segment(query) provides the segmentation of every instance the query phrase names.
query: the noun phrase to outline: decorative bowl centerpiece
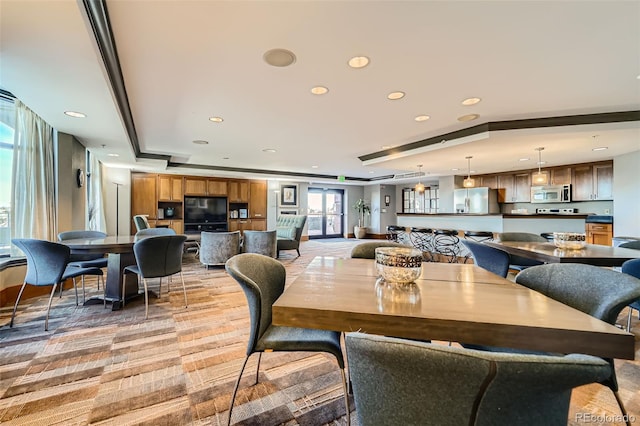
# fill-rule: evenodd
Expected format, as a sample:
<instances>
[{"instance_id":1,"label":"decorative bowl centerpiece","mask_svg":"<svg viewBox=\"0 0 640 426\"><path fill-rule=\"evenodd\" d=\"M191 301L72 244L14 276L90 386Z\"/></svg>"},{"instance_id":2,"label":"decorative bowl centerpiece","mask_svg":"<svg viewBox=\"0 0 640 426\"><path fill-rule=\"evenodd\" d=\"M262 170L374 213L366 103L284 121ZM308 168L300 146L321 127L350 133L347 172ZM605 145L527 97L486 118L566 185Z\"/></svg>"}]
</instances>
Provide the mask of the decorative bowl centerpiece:
<instances>
[{"instance_id":1,"label":"decorative bowl centerpiece","mask_svg":"<svg viewBox=\"0 0 640 426\"><path fill-rule=\"evenodd\" d=\"M553 232L554 244L555 246L561 249L566 249L575 250L584 248L586 244L586 234L582 233L558 232Z\"/></svg>"},{"instance_id":2,"label":"decorative bowl centerpiece","mask_svg":"<svg viewBox=\"0 0 640 426\"><path fill-rule=\"evenodd\" d=\"M396 247L379 247L375 249L375 259L377 274L389 283L409 283L413 282L420 276L423 257L421 251L412 248Z\"/></svg>"}]
</instances>

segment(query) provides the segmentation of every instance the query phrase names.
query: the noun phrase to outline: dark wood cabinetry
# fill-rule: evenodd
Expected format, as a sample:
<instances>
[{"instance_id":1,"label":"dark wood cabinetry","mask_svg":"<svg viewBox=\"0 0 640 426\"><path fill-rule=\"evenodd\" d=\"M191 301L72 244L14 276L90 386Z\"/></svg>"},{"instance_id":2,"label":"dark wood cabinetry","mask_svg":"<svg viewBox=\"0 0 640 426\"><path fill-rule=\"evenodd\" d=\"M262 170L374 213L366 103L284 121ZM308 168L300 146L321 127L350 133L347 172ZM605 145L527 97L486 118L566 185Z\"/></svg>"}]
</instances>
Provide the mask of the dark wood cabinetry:
<instances>
[{"instance_id":1,"label":"dark wood cabinetry","mask_svg":"<svg viewBox=\"0 0 640 426\"><path fill-rule=\"evenodd\" d=\"M502 174L497 176L497 183L499 191L499 202L503 203L530 202L531 173L527 172L522 173L508 174Z\"/></svg>"},{"instance_id":2,"label":"dark wood cabinetry","mask_svg":"<svg viewBox=\"0 0 640 426\"><path fill-rule=\"evenodd\" d=\"M612 244L613 231L612 230L612 224L592 223L586 223L586 242L589 244L593 244L611 246Z\"/></svg>"},{"instance_id":3,"label":"dark wood cabinetry","mask_svg":"<svg viewBox=\"0 0 640 426\"><path fill-rule=\"evenodd\" d=\"M613 166L612 162L581 165L572 167L572 201L578 201L603 200L613 200Z\"/></svg>"}]
</instances>

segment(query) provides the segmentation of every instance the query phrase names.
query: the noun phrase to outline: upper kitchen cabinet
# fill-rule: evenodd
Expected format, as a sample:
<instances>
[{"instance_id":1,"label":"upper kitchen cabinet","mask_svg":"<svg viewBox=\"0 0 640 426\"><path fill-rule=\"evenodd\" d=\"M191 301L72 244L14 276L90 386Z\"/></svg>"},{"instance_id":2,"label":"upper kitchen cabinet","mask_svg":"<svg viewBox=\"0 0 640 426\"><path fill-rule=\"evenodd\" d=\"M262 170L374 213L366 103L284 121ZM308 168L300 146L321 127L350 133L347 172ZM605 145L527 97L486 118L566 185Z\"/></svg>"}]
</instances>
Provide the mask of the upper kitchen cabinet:
<instances>
[{"instance_id":1,"label":"upper kitchen cabinet","mask_svg":"<svg viewBox=\"0 0 640 426\"><path fill-rule=\"evenodd\" d=\"M498 175L499 203L530 202L531 173L527 172L521 173Z\"/></svg>"},{"instance_id":2,"label":"upper kitchen cabinet","mask_svg":"<svg viewBox=\"0 0 640 426\"><path fill-rule=\"evenodd\" d=\"M156 191L157 187L157 175L144 173L132 173L131 178L131 215L147 215L149 219L156 219L157 213Z\"/></svg>"},{"instance_id":3,"label":"upper kitchen cabinet","mask_svg":"<svg viewBox=\"0 0 640 426\"><path fill-rule=\"evenodd\" d=\"M266 218L267 216L267 181L250 181L250 193L249 214L251 218L255 219Z\"/></svg>"},{"instance_id":4,"label":"upper kitchen cabinet","mask_svg":"<svg viewBox=\"0 0 640 426\"><path fill-rule=\"evenodd\" d=\"M217 179L211 179L188 176L184 178L184 195L205 196L227 196L227 183L225 180Z\"/></svg>"},{"instance_id":5,"label":"upper kitchen cabinet","mask_svg":"<svg viewBox=\"0 0 640 426\"><path fill-rule=\"evenodd\" d=\"M609 200L613 200L613 164L611 161L601 163L573 166L572 171L572 201Z\"/></svg>"},{"instance_id":6,"label":"upper kitchen cabinet","mask_svg":"<svg viewBox=\"0 0 640 426\"><path fill-rule=\"evenodd\" d=\"M551 185L560 185L571 184L571 167L558 167L550 170L550 179L549 181Z\"/></svg>"},{"instance_id":7,"label":"upper kitchen cabinet","mask_svg":"<svg viewBox=\"0 0 640 426\"><path fill-rule=\"evenodd\" d=\"M491 189L498 189L498 176L496 175L483 175L476 178L479 182L478 187L487 187Z\"/></svg>"},{"instance_id":8,"label":"upper kitchen cabinet","mask_svg":"<svg viewBox=\"0 0 640 426\"><path fill-rule=\"evenodd\" d=\"M249 203L249 198L250 188L249 181L245 180L230 180L227 182L228 188L228 194L229 202L238 203Z\"/></svg>"},{"instance_id":9,"label":"upper kitchen cabinet","mask_svg":"<svg viewBox=\"0 0 640 426\"><path fill-rule=\"evenodd\" d=\"M182 202L183 196L183 180L182 176L164 175L159 175L157 184L158 186L158 201L171 201Z\"/></svg>"}]
</instances>

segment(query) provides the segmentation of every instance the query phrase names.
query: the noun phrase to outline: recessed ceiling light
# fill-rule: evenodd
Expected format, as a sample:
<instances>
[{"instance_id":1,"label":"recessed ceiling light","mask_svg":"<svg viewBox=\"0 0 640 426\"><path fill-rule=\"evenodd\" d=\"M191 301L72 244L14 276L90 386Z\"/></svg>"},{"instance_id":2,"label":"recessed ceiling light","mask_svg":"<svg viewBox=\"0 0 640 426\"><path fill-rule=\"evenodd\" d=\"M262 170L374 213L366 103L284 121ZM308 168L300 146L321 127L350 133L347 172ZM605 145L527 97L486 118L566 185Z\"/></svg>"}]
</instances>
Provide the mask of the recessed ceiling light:
<instances>
[{"instance_id":1,"label":"recessed ceiling light","mask_svg":"<svg viewBox=\"0 0 640 426\"><path fill-rule=\"evenodd\" d=\"M323 86L316 86L311 89L311 93L317 95L321 95L326 94L329 90L329 89Z\"/></svg>"},{"instance_id":2,"label":"recessed ceiling light","mask_svg":"<svg viewBox=\"0 0 640 426\"><path fill-rule=\"evenodd\" d=\"M317 165L313 165L310 167L316 169L320 166Z\"/></svg>"},{"instance_id":3,"label":"recessed ceiling light","mask_svg":"<svg viewBox=\"0 0 640 426\"><path fill-rule=\"evenodd\" d=\"M193 143L196 144L201 145L205 145L209 144L209 142L204 140L194 140Z\"/></svg>"},{"instance_id":4,"label":"recessed ceiling light","mask_svg":"<svg viewBox=\"0 0 640 426\"><path fill-rule=\"evenodd\" d=\"M457 171L460 169L458 168L452 168L451 171Z\"/></svg>"},{"instance_id":5,"label":"recessed ceiling light","mask_svg":"<svg viewBox=\"0 0 640 426\"><path fill-rule=\"evenodd\" d=\"M366 67L369 63L370 61L368 57L364 56L355 56L357 57L353 57L348 61L348 65L353 68L357 69Z\"/></svg>"},{"instance_id":6,"label":"recessed ceiling light","mask_svg":"<svg viewBox=\"0 0 640 426\"><path fill-rule=\"evenodd\" d=\"M263 56L263 60L270 65L277 67L285 67L295 63L296 57L294 53L288 50L278 48L267 51Z\"/></svg>"},{"instance_id":7,"label":"recessed ceiling light","mask_svg":"<svg viewBox=\"0 0 640 426\"><path fill-rule=\"evenodd\" d=\"M119 157L119 154L115 153L108 153L110 154L106 154L110 157Z\"/></svg>"},{"instance_id":8,"label":"recessed ceiling light","mask_svg":"<svg viewBox=\"0 0 640 426\"><path fill-rule=\"evenodd\" d=\"M525 161L529 161L531 159L529 158L520 158L519 161L521 162Z\"/></svg>"},{"instance_id":9,"label":"recessed ceiling light","mask_svg":"<svg viewBox=\"0 0 640 426\"><path fill-rule=\"evenodd\" d=\"M465 122L475 120L480 117L479 116L478 114L469 114L460 117L459 116L457 120L461 122Z\"/></svg>"},{"instance_id":10,"label":"recessed ceiling light","mask_svg":"<svg viewBox=\"0 0 640 426\"><path fill-rule=\"evenodd\" d=\"M229 160L229 157L222 157L223 160Z\"/></svg>"},{"instance_id":11,"label":"recessed ceiling light","mask_svg":"<svg viewBox=\"0 0 640 426\"><path fill-rule=\"evenodd\" d=\"M386 150L392 148L392 145L383 145L380 147L382 150Z\"/></svg>"},{"instance_id":12,"label":"recessed ceiling light","mask_svg":"<svg viewBox=\"0 0 640 426\"><path fill-rule=\"evenodd\" d=\"M537 162L537 165L545 165L546 163L546 161L541 161Z\"/></svg>"},{"instance_id":13,"label":"recessed ceiling light","mask_svg":"<svg viewBox=\"0 0 640 426\"><path fill-rule=\"evenodd\" d=\"M388 94L387 98L390 100L395 100L402 99L405 95L405 93L400 91L396 91L398 92L392 92Z\"/></svg>"},{"instance_id":14,"label":"recessed ceiling light","mask_svg":"<svg viewBox=\"0 0 640 426\"><path fill-rule=\"evenodd\" d=\"M595 147L597 148L593 148L592 151L601 151L606 150L609 148L607 147Z\"/></svg>"},{"instance_id":15,"label":"recessed ceiling light","mask_svg":"<svg viewBox=\"0 0 640 426\"><path fill-rule=\"evenodd\" d=\"M374 174L376 172L374 171L369 171L370 174Z\"/></svg>"},{"instance_id":16,"label":"recessed ceiling light","mask_svg":"<svg viewBox=\"0 0 640 426\"><path fill-rule=\"evenodd\" d=\"M430 119L430 116L426 115L419 115L414 118L415 121L420 122L425 121Z\"/></svg>"},{"instance_id":17,"label":"recessed ceiling light","mask_svg":"<svg viewBox=\"0 0 640 426\"><path fill-rule=\"evenodd\" d=\"M274 153L278 152L274 149L270 148L266 149L261 150L266 153Z\"/></svg>"},{"instance_id":18,"label":"recessed ceiling light","mask_svg":"<svg viewBox=\"0 0 640 426\"><path fill-rule=\"evenodd\" d=\"M468 98L463 100L461 103L465 106L469 106L474 105L480 102L481 100L481 98L473 97L472 98Z\"/></svg>"},{"instance_id":19,"label":"recessed ceiling light","mask_svg":"<svg viewBox=\"0 0 640 426\"><path fill-rule=\"evenodd\" d=\"M223 118L215 116L211 117L208 119L213 122L220 123L224 121Z\"/></svg>"},{"instance_id":20,"label":"recessed ceiling light","mask_svg":"<svg viewBox=\"0 0 640 426\"><path fill-rule=\"evenodd\" d=\"M78 118L85 118L86 116L84 113L72 111L65 111L64 114L71 117Z\"/></svg>"}]
</instances>

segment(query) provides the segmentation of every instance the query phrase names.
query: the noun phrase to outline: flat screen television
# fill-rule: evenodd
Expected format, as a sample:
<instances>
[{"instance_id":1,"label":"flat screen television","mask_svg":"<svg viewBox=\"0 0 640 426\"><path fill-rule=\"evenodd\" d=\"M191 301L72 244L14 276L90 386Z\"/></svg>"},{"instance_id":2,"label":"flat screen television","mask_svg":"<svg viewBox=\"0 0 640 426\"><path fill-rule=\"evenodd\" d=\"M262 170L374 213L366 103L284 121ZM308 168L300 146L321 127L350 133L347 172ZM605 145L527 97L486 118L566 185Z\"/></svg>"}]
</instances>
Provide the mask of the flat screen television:
<instances>
[{"instance_id":1,"label":"flat screen television","mask_svg":"<svg viewBox=\"0 0 640 426\"><path fill-rule=\"evenodd\" d=\"M199 224L219 222L227 222L227 197L184 197L185 202L184 217L185 224Z\"/></svg>"}]
</instances>

